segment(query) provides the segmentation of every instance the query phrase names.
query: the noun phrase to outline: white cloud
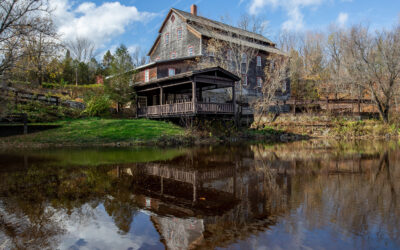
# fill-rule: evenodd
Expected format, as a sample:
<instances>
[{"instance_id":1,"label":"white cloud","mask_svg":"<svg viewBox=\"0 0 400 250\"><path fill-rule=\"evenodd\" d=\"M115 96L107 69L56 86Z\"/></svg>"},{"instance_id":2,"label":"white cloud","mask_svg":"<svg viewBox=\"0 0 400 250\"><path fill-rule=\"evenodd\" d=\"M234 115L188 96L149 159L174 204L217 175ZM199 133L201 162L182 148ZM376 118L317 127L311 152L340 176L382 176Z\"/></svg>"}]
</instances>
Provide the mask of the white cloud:
<instances>
[{"instance_id":1,"label":"white cloud","mask_svg":"<svg viewBox=\"0 0 400 250\"><path fill-rule=\"evenodd\" d=\"M341 14L340 12L336 21L339 26L341 27L345 26L347 22L349 17L348 13L341 12Z\"/></svg>"},{"instance_id":2,"label":"white cloud","mask_svg":"<svg viewBox=\"0 0 400 250\"><path fill-rule=\"evenodd\" d=\"M249 10L250 14L257 15L262 10L266 7L270 7L274 9L282 8L287 14L288 18L282 25L282 29L287 30L300 30L304 28L304 17L301 10L306 7L316 7L320 5L324 0L251 0Z\"/></svg>"},{"instance_id":3,"label":"white cloud","mask_svg":"<svg viewBox=\"0 0 400 250\"><path fill-rule=\"evenodd\" d=\"M90 39L99 47L101 47L115 37L123 34L128 26L135 22L145 22L154 17L154 14L146 12L139 12L135 6L128 6L124 5L119 2L105 2L98 6L92 2L84 2L75 8L69 0L50 0L50 5L54 10L53 15L59 32L63 39L67 40L71 40L77 37L82 37Z\"/></svg>"}]
</instances>

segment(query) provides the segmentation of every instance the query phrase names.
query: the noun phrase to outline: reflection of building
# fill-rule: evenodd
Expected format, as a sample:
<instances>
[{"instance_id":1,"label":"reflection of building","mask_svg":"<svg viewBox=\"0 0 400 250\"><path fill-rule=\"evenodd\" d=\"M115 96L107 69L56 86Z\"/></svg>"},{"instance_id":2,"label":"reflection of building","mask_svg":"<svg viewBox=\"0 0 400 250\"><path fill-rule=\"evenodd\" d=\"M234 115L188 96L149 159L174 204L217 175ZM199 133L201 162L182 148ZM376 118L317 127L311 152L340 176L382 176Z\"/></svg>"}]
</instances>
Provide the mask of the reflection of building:
<instances>
[{"instance_id":1,"label":"reflection of building","mask_svg":"<svg viewBox=\"0 0 400 250\"><path fill-rule=\"evenodd\" d=\"M288 206L280 202L278 209L271 201L271 184L265 173L261 171L255 171L248 158L244 157L238 162L223 156L209 159L196 155L196 163L187 165L191 160L191 156L186 156L169 163L152 163L127 165L119 170L119 176L126 178L132 178L134 198L136 203L142 208L151 212L151 217L155 227L160 234L166 247L170 249L182 249L202 247L226 246L236 240L239 236L245 238L258 231L263 231L270 225L275 224L274 214L282 212ZM282 184L274 183L274 191L283 197L287 196L285 189ZM279 183L288 183L287 179ZM202 160L208 161L206 166ZM288 199L280 199L286 202Z\"/></svg>"}]
</instances>

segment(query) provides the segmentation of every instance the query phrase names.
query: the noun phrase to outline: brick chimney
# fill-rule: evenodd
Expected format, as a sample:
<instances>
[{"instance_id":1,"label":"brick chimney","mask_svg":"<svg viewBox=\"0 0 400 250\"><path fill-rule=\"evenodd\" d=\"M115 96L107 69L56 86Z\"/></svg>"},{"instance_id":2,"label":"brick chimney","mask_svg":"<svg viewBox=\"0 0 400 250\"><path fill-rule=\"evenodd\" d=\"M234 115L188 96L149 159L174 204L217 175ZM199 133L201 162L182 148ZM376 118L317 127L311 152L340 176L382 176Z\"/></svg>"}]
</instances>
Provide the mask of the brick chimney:
<instances>
[{"instance_id":1,"label":"brick chimney","mask_svg":"<svg viewBox=\"0 0 400 250\"><path fill-rule=\"evenodd\" d=\"M191 4L191 13L192 15L197 16L197 5L193 4L192 6Z\"/></svg>"}]
</instances>

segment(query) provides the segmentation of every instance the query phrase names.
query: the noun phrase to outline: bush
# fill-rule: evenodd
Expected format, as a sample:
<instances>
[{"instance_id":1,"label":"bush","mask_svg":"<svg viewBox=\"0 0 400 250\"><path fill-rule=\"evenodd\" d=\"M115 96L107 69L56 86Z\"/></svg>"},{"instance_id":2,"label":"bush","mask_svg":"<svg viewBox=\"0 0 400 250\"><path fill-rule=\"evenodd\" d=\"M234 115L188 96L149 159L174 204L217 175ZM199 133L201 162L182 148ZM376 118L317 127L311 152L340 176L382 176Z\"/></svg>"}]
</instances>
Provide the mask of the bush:
<instances>
[{"instance_id":1,"label":"bush","mask_svg":"<svg viewBox=\"0 0 400 250\"><path fill-rule=\"evenodd\" d=\"M86 109L82 113L90 117L103 117L108 116L110 115L110 111L111 101L108 96L104 95L94 95L90 97L86 103Z\"/></svg>"}]
</instances>

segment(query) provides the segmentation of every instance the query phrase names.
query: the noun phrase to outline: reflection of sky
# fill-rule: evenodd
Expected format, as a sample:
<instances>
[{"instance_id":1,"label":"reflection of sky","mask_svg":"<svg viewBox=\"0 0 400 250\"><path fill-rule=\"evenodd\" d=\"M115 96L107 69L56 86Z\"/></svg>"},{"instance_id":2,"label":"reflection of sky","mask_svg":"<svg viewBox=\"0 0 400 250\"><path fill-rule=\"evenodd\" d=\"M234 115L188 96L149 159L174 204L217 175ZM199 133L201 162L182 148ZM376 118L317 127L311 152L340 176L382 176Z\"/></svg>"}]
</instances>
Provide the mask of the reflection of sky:
<instances>
[{"instance_id":1,"label":"reflection of sky","mask_svg":"<svg viewBox=\"0 0 400 250\"><path fill-rule=\"evenodd\" d=\"M138 212L133 219L130 231L126 234L122 235L112 219L107 213L102 205L100 205L92 210L93 215L88 219L83 221L75 218L78 216L75 212L69 216L65 214L60 214L58 215L64 222L67 232L59 242L62 242L58 248L63 249L159 249L164 247L160 241L158 233L150 220L150 216L142 212ZM88 205L86 209L91 209Z\"/></svg>"},{"instance_id":2,"label":"reflection of sky","mask_svg":"<svg viewBox=\"0 0 400 250\"><path fill-rule=\"evenodd\" d=\"M330 249L334 250L338 249L342 250L347 249L398 249L394 241L389 239L386 233L379 232L376 228L371 228L369 234L359 235L352 234L348 236L345 230L339 228L335 223L325 223L321 226L313 225L306 219L303 208L301 207L279 219L279 222L265 231L254 234L245 240L241 240L229 247L229 249L255 249L259 250L270 249Z\"/></svg>"}]
</instances>

